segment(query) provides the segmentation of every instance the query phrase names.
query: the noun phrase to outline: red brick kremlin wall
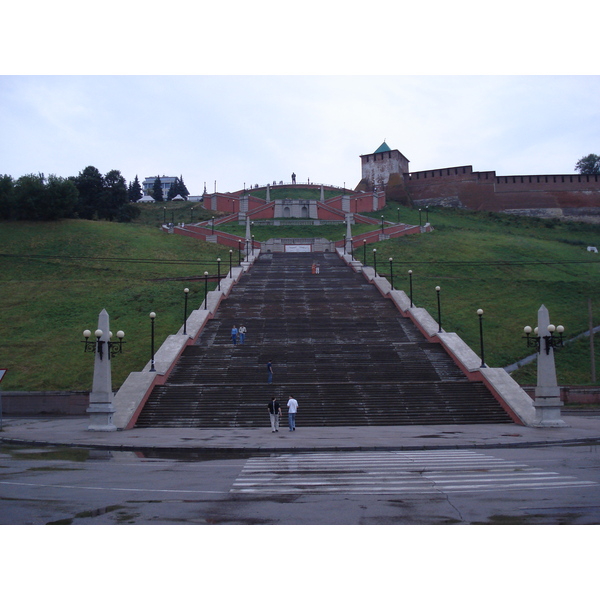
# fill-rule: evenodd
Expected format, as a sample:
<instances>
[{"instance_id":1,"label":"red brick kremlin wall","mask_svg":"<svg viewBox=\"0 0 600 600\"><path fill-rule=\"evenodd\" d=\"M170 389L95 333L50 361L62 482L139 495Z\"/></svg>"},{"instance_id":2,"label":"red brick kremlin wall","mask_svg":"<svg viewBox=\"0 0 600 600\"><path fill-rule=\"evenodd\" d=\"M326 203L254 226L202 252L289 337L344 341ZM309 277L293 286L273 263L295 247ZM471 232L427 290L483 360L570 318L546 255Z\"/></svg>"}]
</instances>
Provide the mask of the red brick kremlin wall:
<instances>
[{"instance_id":1,"label":"red brick kremlin wall","mask_svg":"<svg viewBox=\"0 0 600 600\"><path fill-rule=\"evenodd\" d=\"M405 185L411 200L417 204L443 204L460 206L474 210L499 211L519 209L580 209L588 207L600 208L600 175L580 175L576 174L497 176L494 171L482 172L473 172L471 165L456 167L410 173L405 176Z\"/></svg>"}]
</instances>

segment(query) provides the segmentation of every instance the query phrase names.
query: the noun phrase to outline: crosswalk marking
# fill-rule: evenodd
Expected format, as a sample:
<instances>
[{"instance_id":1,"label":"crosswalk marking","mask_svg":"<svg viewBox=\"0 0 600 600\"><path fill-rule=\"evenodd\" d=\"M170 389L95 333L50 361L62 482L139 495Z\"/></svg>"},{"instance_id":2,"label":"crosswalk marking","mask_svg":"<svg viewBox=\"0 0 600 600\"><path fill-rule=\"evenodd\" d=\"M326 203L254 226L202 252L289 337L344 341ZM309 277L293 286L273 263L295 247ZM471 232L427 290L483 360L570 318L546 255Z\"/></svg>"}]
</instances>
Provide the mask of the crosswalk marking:
<instances>
[{"instance_id":1,"label":"crosswalk marking","mask_svg":"<svg viewBox=\"0 0 600 600\"><path fill-rule=\"evenodd\" d=\"M470 450L434 450L429 451L342 453L287 454L273 457L256 457L248 459L230 491L234 493L277 494L318 493L385 494L431 494L453 492L479 492L516 489L541 489L600 485L598 482L578 480L574 477L530 467L522 463L494 457Z\"/></svg>"}]
</instances>

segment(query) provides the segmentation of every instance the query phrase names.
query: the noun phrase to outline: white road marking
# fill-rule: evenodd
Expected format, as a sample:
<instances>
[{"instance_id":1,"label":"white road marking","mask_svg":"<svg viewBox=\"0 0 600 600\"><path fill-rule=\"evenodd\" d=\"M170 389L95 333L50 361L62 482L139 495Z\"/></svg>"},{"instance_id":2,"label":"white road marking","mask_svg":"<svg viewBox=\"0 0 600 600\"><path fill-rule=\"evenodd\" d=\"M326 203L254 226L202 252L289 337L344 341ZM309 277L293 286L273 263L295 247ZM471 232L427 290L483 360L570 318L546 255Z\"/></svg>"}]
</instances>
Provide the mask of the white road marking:
<instances>
[{"instance_id":1,"label":"white road marking","mask_svg":"<svg viewBox=\"0 0 600 600\"><path fill-rule=\"evenodd\" d=\"M280 494L321 493L381 494L416 493L478 492L517 489L542 489L562 487L600 486L599 482L578 480L574 477L530 467L522 463L497 458L469 450L434 450L409 452L319 453L304 455L288 455L249 458L231 489L231 493Z\"/></svg>"}]
</instances>

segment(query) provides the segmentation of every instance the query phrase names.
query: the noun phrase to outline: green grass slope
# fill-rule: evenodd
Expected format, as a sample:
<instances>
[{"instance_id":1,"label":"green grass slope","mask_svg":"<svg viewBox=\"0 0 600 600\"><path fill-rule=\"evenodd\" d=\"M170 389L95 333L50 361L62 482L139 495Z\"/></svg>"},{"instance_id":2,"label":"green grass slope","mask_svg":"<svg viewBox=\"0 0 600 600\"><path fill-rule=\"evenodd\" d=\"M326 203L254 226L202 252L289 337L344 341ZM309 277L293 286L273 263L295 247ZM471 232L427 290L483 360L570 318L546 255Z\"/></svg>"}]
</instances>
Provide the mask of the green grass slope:
<instances>
[{"instance_id":1,"label":"green grass slope","mask_svg":"<svg viewBox=\"0 0 600 600\"><path fill-rule=\"evenodd\" d=\"M426 308L437 320L437 299L435 287L440 286L442 324L445 331L455 331L479 354L480 347L478 309L484 309L483 322L485 358L487 364L494 367L503 367L533 353L522 338L524 325L537 326L537 311L543 303L548 309L552 323L566 327L566 337L571 337L588 329L588 298L600 316L600 255L587 252L587 245L600 247L600 227L596 225L551 221L498 214L438 209L429 211L429 220L434 228L432 233L408 236L372 245L367 251L367 263L373 265L372 247L377 247L378 272L389 277L389 257L393 258L394 286L409 291L408 270L413 270L413 296L415 305ZM557 370L562 377L560 384L590 384L589 339L587 357L583 346L576 364L572 360L572 347L556 352ZM419 211L389 205L384 213L390 219L419 223ZM513 375L521 383L536 383L535 370L530 368ZM422 210L421 218L424 225L426 216ZM356 255L362 260L362 247Z\"/></svg>"},{"instance_id":2,"label":"green grass slope","mask_svg":"<svg viewBox=\"0 0 600 600\"><path fill-rule=\"evenodd\" d=\"M113 384L116 389L131 371L141 370L150 357L150 311L157 312L155 348L180 328L183 318L183 287L190 287L189 311L199 307L204 297L204 280L189 280L208 271L216 276L216 258L222 258L222 275L228 271L230 249L159 231L165 213L175 212L175 221L191 221L191 203L169 203L144 207L138 223L128 224L70 220L54 223L0 222L0 368L10 369L1 386L6 390L88 390L92 385L93 355L83 353L82 330L96 328L98 314L104 307L110 315L112 331L125 330L125 352L113 360ZM367 264L373 266L373 247L376 251L378 272L389 278L391 256L395 288L408 291L408 270L413 269L414 302L437 318L436 285L441 286L442 325L446 331L455 331L479 354L479 324L476 309L483 308L485 359L489 366L502 367L531 354L522 337L523 325L535 326L540 304L546 304L553 323L565 325L567 338L588 328L588 297L600 312L600 256L586 251L588 245L600 246L600 226L539 220L502 215L437 209L428 211L434 232L382 241L367 247ZM589 342L584 339L555 353L560 384L591 384ZM346 226L288 227L257 226L252 230L258 242L276 236L343 238ZM393 204L372 216L419 224L419 211ZM521 383L535 383L535 364L515 373L514 378ZM195 207L194 222L211 214ZM359 235L371 227L356 226L352 234ZM358 248L355 256L363 261L363 248Z\"/></svg>"},{"instance_id":3,"label":"green grass slope","mask_svg":"<svg viewBox=\"0 0 600 600\"><path fill-rule=\"evenodd\" d=\"M204 281L176 280L182 278L202 276L205 270L216 276L216 260L219 255L228 266L222 270L228 271L229 249L179 236L166 234L153 227L103 222L67 220L53 223L0 223L0 336L0 367L9 370L2 384L4 390L86 390L92 386L93 356L83 353L82 330L96 330L99 311L106 309L109 314L113 333L122 328L126 334L124 352L113 360L113 384L117 388L131 371L141 370L150 358L150 311L156 311L156 349L168 335L177 332L183 321L183 288L190 288L188 310L200 307L204 297Z\"/></svg>"}]
</instances>

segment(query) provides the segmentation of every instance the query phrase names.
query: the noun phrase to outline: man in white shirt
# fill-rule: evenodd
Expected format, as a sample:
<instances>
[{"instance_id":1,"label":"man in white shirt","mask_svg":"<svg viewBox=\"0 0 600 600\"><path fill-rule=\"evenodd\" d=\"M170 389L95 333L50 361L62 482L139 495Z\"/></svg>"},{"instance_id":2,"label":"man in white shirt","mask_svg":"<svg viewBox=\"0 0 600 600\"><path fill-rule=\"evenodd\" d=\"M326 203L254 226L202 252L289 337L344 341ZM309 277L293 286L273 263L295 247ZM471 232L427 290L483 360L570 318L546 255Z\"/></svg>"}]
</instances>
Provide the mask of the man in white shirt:
<instances>
[{"instance_id":1,"label":"man in white shirt","mask_svg":"<svg viewBox=\"0 0 600 600\"><path fill-rule=\"evenodd\" d=\"M294 399L290 394L287 404L288 409L288 413L289 431L295 431L295 419L298 407L298 403L296 399Z\"/></svg>"}]
</instances>

